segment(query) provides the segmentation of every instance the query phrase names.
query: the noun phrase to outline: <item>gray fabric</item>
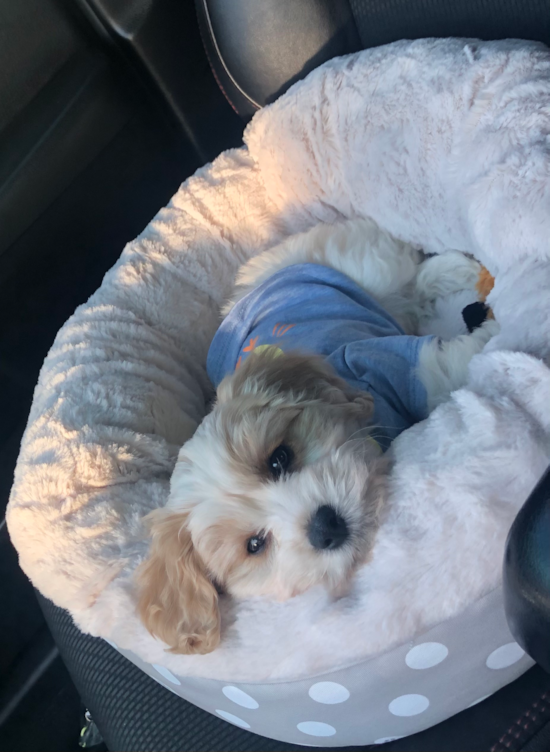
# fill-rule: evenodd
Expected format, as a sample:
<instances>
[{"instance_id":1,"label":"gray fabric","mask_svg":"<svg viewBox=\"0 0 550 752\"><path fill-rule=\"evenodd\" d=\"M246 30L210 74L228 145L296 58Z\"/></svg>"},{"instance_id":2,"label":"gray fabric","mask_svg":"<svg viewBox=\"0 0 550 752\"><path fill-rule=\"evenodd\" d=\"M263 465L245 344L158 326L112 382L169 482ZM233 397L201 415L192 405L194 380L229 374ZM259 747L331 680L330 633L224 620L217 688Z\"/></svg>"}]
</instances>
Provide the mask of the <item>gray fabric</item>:
<instances>
[{"instance_id":1,"label":"gray fabric","mask_svg":"<svg viewBox=\"0 0 550 752\"><path fill-rule=\"evenodd\" d=\"M130 651L120 651L149 675L167 688L204 709L258 734L295 744L333 747L368 744L416 733L442 721L493 693L525 672L534 663L514 641L505 624L502 603L502 592L499 588L480 600L458 617L442 623L410 642L369 660L300 681L264 683L234 683L176 676L163 667L147 664Z\"/></svg>"}]
</instances>

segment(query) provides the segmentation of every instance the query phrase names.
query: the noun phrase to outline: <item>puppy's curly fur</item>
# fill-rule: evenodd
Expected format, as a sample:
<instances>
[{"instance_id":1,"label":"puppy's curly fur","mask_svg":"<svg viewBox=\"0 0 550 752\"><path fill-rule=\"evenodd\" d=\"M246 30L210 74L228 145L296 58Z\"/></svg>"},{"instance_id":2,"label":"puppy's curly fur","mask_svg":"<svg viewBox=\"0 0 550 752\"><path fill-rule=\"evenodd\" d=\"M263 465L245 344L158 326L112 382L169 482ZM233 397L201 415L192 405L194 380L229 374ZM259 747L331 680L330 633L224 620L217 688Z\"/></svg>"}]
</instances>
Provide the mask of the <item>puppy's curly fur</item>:
<instances>
[{"instance_id":1,"label":"puppy's curly fur","mask_svg":"<svg viewBox=\"0 0 550 752\"><path fill-rule=\"evenodd\" d=\"M139 613L146 626L178 653L205 653L215 648L219 640L216 582L237 596L269 595L285 600L320 582L335 590L371 549L382 503L385 460L374 443L357 438L371 421L373 406L371 395L351 390L318 356L291 355L274 358L268 350L247 359L236 375L221 382L216 406L181 451L172 480L172 497L179 500L176 510L171 504L150 514L152 542L149 557L139 572ZM345 546L337 551L318 552L309 544L306 533L309 520L317 508L328 503L344 517L350 534ZM274 483L269 474L268 461L275 448L283 444L293 449L293 471ZM254 556L247 554L247 541L257 534L266 536L265 550Z\"/></svg>"},{"instance_id":2,"label":"puppy's curly fur","mask_svg":"<svg viewBox=\"0 0 550 752\"><path fill-rule=\"evenodd\" d=\"M167 506L150 514L151 544L149 556L138 572L139 613L146 627L170 646L174 653L206 653L216 648L220 638L217 586L238 597L263 596L287 599L321 583L336 595L343 592L357 566L368 561L383 510L389 463L371 437L373 400L370 394L353 390L318 356L288 353L277 357L269 349L250 355L236 372L219 385L215 407L180 451ZM381 303L410 332L414 331L425 309L437 295L457 289L478 277L480 264L463 256L454 264L440 256L423 262L417 250L390 237L366 219L332 226L319 226L250 261L239 274L233 302L279 269L296 263L311 262L332 266L352 278ZM447 398L450 392L465 383L469 361L495 332L493 320L469 335L443 344L434 340L421 349L418 375L427 389L429 410ZM322 507L345 525L345 541L337 547L318 548L311 543L311 520ZM282 448L290 464L283 472L273 474L273 455Z\"/></svg>"}]
</instances>

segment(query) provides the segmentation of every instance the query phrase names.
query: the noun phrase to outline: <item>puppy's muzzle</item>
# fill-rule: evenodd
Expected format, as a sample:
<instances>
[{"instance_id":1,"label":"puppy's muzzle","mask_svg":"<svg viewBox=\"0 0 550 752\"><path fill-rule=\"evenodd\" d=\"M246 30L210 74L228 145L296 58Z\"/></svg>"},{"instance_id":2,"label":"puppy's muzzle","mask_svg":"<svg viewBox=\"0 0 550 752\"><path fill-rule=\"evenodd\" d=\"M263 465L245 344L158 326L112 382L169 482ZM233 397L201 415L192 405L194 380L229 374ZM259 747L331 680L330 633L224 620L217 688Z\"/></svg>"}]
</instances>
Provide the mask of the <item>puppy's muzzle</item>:
<instances>
[{"instance_id":1,"label":"puppy's muzzle","mask_svg":"<svg viewBox=\"0 0 550 752\"><path fill-rule=\"evenodd\" d=\"M318 550L334 550L340 548L345 542L349 536L348 527L344 518L337 513L334 508L328 505L324 505L319 507L311 519L309 523L307 532L309 541L314 548Z\"/></svg>"}]
</instances>

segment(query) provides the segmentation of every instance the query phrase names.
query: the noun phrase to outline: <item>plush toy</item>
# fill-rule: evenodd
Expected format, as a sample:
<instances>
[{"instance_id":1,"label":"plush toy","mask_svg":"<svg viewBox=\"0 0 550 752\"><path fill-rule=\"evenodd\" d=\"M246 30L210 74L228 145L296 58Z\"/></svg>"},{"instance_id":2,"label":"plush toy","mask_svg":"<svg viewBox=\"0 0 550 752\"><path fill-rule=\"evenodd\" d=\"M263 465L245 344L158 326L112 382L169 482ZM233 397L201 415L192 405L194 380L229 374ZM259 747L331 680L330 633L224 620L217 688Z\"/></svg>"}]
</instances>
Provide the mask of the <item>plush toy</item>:
<instances>
[{"instance_id":1,"label":"plush toy","mask_svg":"<svg viewBox=\"0 0 550 752\"><path fill-rule=\"evenodd\" d=\"M462 312L463 319L470 333L475 329L482 325L485 320L494 318L493 312L486 303L486 299L493 288L494 284L494 278L485 267L482 266L476 285L476 290L479 296L479 300L465 307Z\"/></svg>"}]
</instances>

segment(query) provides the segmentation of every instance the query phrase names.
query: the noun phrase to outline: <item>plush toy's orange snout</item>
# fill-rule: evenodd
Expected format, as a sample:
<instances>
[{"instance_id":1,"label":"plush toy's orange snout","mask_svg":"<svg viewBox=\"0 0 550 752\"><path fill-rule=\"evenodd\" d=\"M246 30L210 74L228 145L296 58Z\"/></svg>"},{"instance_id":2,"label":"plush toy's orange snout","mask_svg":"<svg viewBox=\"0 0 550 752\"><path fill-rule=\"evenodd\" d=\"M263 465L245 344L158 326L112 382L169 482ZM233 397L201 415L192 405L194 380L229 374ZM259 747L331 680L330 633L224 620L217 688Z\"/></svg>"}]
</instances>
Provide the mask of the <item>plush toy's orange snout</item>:
<instances>
[{"instance_id":1,"label":"plush toy's orange snout","mask_svg":"<svg viewBox=\"0 0 550 752\"><path fill-rule=\"evenodd\" d=\"M494 278L485 267L482 266L476 285L476 289L479 295L480 301L484 302L494 286ZM494 318L493 312L489 309L487 316L489 318Z\"/></svg>"},{"instance_id":2,"label":"plush toy's orange snout","mask_svg":"<svg viewBox=\"0 0 550 752\"><path fill-rule=\"evenodd\" d=\"M482 266L476 285L476 288L480 296L480 300L484 302L489 294L493 288L494 284L494 278L485 267Z\"/></svg>"}]
</instances>

